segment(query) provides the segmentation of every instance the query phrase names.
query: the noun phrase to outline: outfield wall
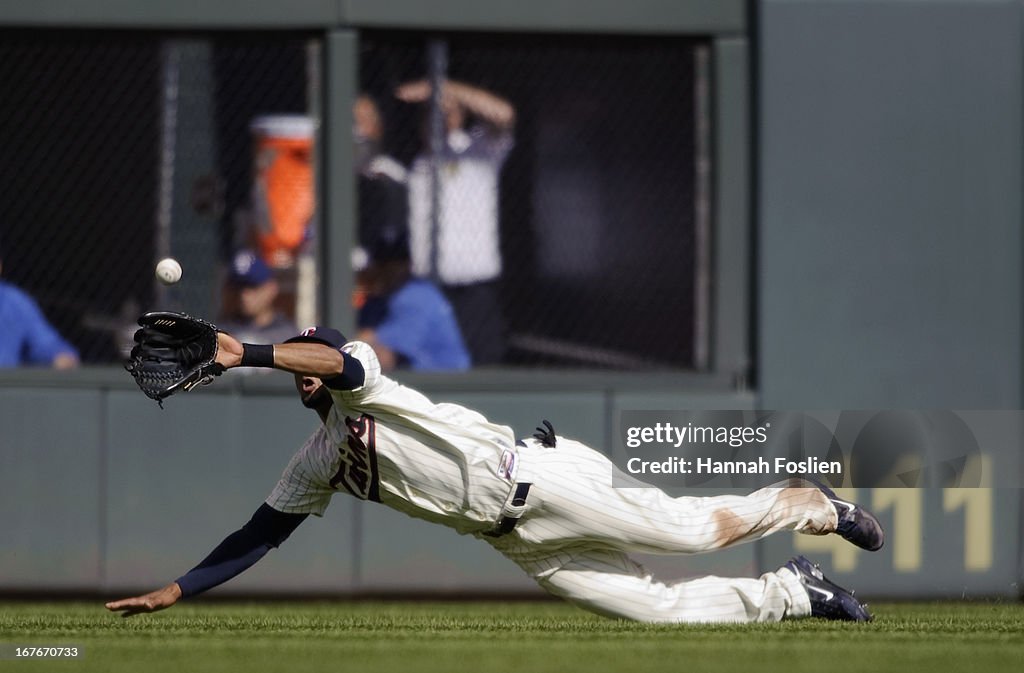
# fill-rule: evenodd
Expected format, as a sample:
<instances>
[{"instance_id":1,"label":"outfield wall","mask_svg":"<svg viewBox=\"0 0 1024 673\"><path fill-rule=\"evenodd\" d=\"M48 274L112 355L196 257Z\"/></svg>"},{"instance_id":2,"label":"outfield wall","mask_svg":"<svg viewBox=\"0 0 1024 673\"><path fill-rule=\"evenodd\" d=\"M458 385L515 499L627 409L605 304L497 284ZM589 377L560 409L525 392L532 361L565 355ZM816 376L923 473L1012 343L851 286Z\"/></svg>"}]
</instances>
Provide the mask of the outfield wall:
<instances>
[{"instance_id":1,"label":"outfield wall","mask_svg":"<svg viewBox=\"0 0 1024 673\"><path fill-rule=\"evenodd\" d=\"M268 493L291 456L316 425L317 417L297 404L286 375L230 376L212 387L169 399L163 410L139 393L125 373L95 371L90 385L68 385L57 372L31 372L18 382L14 374L4 374L0 389L0 487L4 514L0 592L123 592L164 584L194 565L227 534L243 524ZM856 489L845 494L875 508L891 537L879 554L862 553L839 539L780 534L763 542L694 557L646 557L645 562L662 578L707 574L756 575L800 552L823 562L837 578L869 595L932 597L1018 595L1021 490L1001 488L927 489ZM534 593L536 589L516 567L475 540L342 495L335 499L323 520L311 519L281 548L218 593L319 593L337 595L410 592ZM539 382L527 373L495 373L486 384L434 377L404 377L435 398L461 402L528 435L543 417L553 420L559 432L608 450L620 411L651 409L752 409L754 395L673 390L667 379L625 377L611 387L599 377L581 375ZM1019 470L1020 455L1011 452L996 459Z\"/></svg>"},{"instance_id":2,"label":"outfield wall","mask_svg":"<svg viewBox=\"0 0 1024 673\"><path fill-rule=\"evenodd\" d=\"M758 86L757 339L759 405L777 409L1020 409L1022 378L1022 158L1022 2L944 2L768 0L759 4ZM765 560L803 549L813 558L832 553L833 574L864 591L898 595L950 595L956 586L965 594L1021 594L1022 505L1021 490L901 491L858 492L856 496L878 509L891 540L879 555L859 554L830 540L778 535L764 544ZM1021 455L1017 444L1005 447L1008 455Z\"/></svg>"},{"instance_id":3,"label":"outfield wall","mask_svg":"<svg viewBox=\"0 0 1024 673\"><path fill-rule=\"evenodd\" d=\"M118 0L79 3L45 0L0 10L5 25L155 27L409 27L650 33L694 30L720 36L718 58L742 70L749 53L756 63L754 78L718 102L755 105L754 143L722 135L718 151L739 164L719 186L718 213L733 224L718 233L718 289L741 303L741 318L717 322L721 348L752 352L759 369L754 393L735 391L728 365L709 376L563 374L555 372L475 372L459 378L408 377L433 397L462 401L526 434L545 416L561 431L607 449L617 410L675 408L1021 408L1022 282L1021 238L1022 6L1018 1L829 2L765 0L748 16L745 3L589 3L585 13L574 2L519 3L515 17L485 12L481 3L448 0L425 18L411 2L302 2L253 4L243 26L226 3L175 3L156 8ZM316 419L295 404L286 382L260 378L234 381L170 401L163 412L137 392L122 371L85 370L66 375L49 372L0 373L0 590L118 591L160 585L185 571L255 509ZM651 562L666 577L704 573L751 575L776 566L796 551L825 560L833 578L868 595L929 596L1020 595L1024 501L1019 489L905 490L854 493L879 511L892 536L885 550L872 556L825 539L783 535L726 553ZM519 571L478 542L340 497L323 520L306 523L283 548L222 591L337 592L426 590L536 591ZM748 165L758 186L748 237L746 200L721 198L722 193L748 194ZM757 291L746 297L748 269ZM753 266L743 251L756 250Z\"/></svg>"},{"instance_id":4,"label":"outfield wall","mask_svg":"<svg viewBox=\"0 0 1024 673\"><path fill-rule=\"evenodd\" d=\"M4 513L0 590L41 591L63 590L118 591L161 584L186 572L228 533L241 526L269 493L290 457L320 421L297 403L288 377L278 374L220 379L217 386L169 399L163 410L140 394L125 373L95 372L95 385L66 388L56 373L39 372L35 382L14 383L6 373L0 388L0 487ZM339 495L322 520L308 520L279 551L226 587L226 591L351 593L406 590L454 592L535 590L525 575L482 543L370 504ZM528 436L544 417L552 420L560 432L599 447L608 446L613 420L621 409L672 408L751 408L752 395L679 392L643 379L621 380L615 390L590 376L567 377L558 383L533 381L530 375L495 374L486 386L430 377L410 377L413 384L438 398L462 402ZM716 569L723 563L745 569L753 565L753 547L714 558Z\"/></svg>"}]
</instances>

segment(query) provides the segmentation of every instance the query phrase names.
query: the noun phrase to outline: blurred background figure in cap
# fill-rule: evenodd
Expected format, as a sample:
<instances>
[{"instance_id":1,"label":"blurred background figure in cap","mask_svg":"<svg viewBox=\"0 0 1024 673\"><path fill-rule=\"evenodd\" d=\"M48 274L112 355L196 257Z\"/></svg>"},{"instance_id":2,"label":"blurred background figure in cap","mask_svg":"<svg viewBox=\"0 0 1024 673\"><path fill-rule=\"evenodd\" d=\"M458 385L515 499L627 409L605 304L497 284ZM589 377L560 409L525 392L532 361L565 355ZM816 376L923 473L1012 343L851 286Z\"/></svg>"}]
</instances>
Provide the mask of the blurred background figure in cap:
<instances>
[{"instance_id":1,"label":"blurred background figure in cap","mask_svg":"<svg viewBox=\"0 0 1024 673\"><path fill-rule=\"evenodd\" d=\"M280 343L298 332L296 325L278 309L277 303L280 292L279 284L273 272L265 262L251 250L243 249L234 255L229 273L227 303L229 307L224 320L220 321L219 327L241 341L255 343Z\"/></svg>"},{"instance_id":2,"label":"blurred background figure in cap","mask_svg":"<svg viewBox=\"0 0 1024 673\"><path fill-rule=\"evenodd\" d=\"M385 372L402 368L421 371L462 370L470 367L471 361L452 308L442 293L432 282L412 276L407 230L406 226L396 227L378 227L353 255L353 265L357 272L357 283L365 293L365 301L359 310L357 339L369 343L374 349Z\"/></svg>"}]
</instances>

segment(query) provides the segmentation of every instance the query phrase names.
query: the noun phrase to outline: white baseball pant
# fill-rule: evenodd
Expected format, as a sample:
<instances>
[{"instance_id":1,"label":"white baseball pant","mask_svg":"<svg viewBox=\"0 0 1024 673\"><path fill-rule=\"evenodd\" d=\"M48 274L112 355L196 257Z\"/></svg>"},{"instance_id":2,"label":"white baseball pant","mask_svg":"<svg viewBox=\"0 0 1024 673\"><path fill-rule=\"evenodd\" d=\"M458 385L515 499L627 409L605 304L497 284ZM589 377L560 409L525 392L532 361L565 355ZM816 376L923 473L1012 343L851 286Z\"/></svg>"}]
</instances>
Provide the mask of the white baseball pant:
<instances>
[{"instance_id":1,"label":"white baseball pant","mask_svg":"<svg viewBox=\"0 0 1024 673\"><path fill-rule=\"evenodd\" d=\"M651 622L731 622L767 621L810 615L810 600L796 575L784 567L755 579L710 577L667 584L656 580L639 564L628 557L626 552L665 554L700 553L754 540L784 529L821 536L835 530L838 521L835 507L817 488L768 486L745 496L671 497L657 488L613 488L614 465L604 455L580 443L559 437L557 448L551 449L532 441L519 448L516 482L532 482L525 513L512 533L498 538L486 538L496 549L515 562L548 591L595 613Z\"/></svg>"}]
</instances>

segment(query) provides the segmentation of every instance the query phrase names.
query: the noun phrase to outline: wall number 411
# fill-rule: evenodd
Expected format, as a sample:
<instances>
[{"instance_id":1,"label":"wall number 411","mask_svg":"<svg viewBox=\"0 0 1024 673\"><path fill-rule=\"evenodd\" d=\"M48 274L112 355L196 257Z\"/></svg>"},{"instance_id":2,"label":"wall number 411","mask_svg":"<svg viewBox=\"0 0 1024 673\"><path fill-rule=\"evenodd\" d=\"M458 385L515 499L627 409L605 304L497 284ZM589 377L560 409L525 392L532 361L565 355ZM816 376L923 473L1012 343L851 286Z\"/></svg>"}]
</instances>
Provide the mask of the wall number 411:
<instances>
[{"instance_id":1,"label":"wall number 411","mask_svg":"<svg viewBox=\"0 0 1024 673\"><path fill-rule=\"evenodd\" d=\"M893 569L899 572L914 572L922 568L922 553L926 532L924 528L924 507L926 494L935 492L914 488L881 488L868 490L848 489L835 489L839 497L866 504L881 518L889 512L891 523L885 540L892 558ZM993 564L994 510L994 491L990 488L941 488L941 501L944 515L963 512L963 568L969 572L983 572L991 569ZM796 535L793 543L799 552L828 553L832 554L832 567L837 572L851 572L855 570L861 551L836 536L816 536ZM933 533L937 539L949 530L945 525Z\"/></svg>"}]
</instances>

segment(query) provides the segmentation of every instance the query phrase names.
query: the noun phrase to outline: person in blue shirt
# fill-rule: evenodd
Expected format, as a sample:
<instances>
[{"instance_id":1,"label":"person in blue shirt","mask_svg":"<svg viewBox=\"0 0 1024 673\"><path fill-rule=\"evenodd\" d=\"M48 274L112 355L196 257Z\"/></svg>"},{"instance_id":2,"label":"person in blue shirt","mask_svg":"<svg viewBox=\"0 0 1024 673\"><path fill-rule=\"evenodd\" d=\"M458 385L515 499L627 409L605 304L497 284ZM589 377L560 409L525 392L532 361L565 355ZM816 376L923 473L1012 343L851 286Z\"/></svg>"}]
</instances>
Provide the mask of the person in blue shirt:
<instances>
[{"instance_id":1,"label":"person in blue shirt","mask_svg":"<svg viewBox=\"0 0 1024 673\"><path fill-rule=\"evenodd\" d=\"M463 370L470 368L471 361L451 305L440 290L429 281L412 276L407 236L403 230L381 226L355 255L358 284L362 286L367 298L358 315L358 339L366 342L373 347L384 370L405 369L422 371Z\"/></svg>"},{"instance_id":2,"label":"person in blue shirt","mask_svg":"<svg viewBox=\"0 0 1024 673\"><path fill-rule=\"evenodd\" d=\"M26 365L48 366L60 369L74 368L80 363L76 349L61 337L59 333L48 322L36 302L26 293L15 286L0 279L0 367L16 367Z\"/></svg>"}]
</instances>

